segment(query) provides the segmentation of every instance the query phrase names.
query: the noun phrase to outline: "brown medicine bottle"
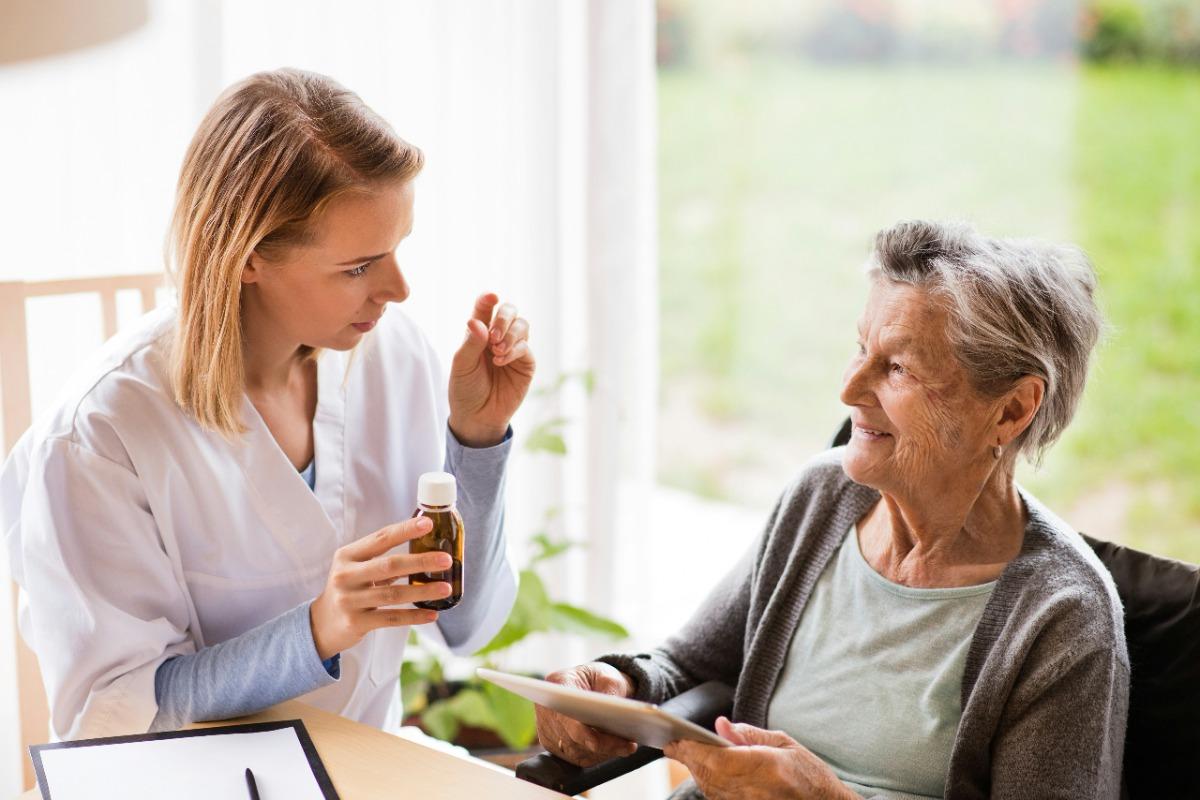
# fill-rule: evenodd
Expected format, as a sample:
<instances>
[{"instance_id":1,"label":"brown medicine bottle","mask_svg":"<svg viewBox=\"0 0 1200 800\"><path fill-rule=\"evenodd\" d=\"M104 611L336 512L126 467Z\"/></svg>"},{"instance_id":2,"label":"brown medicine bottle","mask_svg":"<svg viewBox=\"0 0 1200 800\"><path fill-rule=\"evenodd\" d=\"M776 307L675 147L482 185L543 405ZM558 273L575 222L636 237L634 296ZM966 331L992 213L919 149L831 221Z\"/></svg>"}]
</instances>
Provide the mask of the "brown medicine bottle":
<instances>
[{"instance_id":1,"label":"brown medicine bottle","mask_svg":"<svg viewBox=\"0 0 1200 800\"><path fill-rule=\"evenodd\" d=\"M418 608L442 611L455 607L462 599L463 595L465 526L456 508L456 481L453 475L443 472L429 472L421 475L418 482L418 507L413 517L425 516L431 519L433 526L430 532L410 542L410 552L414 554L437 551L447 552L452 558L451 569L441 572L411 574L409 584L420 585L436 582L448 582L452 588L451 596L445 598L413 603Z\"/></svg>"}]
</instances>

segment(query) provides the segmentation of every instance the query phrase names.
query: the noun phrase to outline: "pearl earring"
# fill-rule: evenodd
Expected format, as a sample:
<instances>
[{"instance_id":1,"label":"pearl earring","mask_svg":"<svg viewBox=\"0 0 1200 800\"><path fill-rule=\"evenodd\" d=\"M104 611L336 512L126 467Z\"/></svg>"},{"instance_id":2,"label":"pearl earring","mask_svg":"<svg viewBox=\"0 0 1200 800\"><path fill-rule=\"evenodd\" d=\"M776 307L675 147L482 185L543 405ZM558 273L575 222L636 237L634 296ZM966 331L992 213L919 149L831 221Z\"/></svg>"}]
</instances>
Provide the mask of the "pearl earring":
<instances>
[{"instance_id":1,"label":"pearl earring","mask_svg":"<svg viewBox=\"0 0 1200 800\"><path fill-rule=\"evenodd\" d=\"M994 458L997 460L999 460L1002 454L1002 447L998 444L993 446L992 450Z\"/></svg>"}]
</instances>

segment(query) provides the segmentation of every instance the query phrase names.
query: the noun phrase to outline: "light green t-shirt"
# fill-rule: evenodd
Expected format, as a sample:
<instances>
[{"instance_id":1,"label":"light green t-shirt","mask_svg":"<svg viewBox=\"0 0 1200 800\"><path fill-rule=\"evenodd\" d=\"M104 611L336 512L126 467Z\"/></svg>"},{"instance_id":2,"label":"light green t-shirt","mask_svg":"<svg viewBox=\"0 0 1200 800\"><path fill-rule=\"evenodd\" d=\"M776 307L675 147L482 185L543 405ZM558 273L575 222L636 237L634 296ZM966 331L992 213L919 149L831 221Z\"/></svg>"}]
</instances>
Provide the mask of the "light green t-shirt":
<instances>
[{"instance_id":1,"label":"light green t-shirt","mask_svg":"<svg viewBox=\"0 0 1200 800\"><path fill-rule=\"evenodd\" d=\"M831 766L838 776L859 794L901 799L943 797L953 739L961 716L961 691L964 666L971 640L995 582L970 587L925 589L902 586L880 576L864 559L853 527L818 580L796 630L768 712L767 726L786 732Z\"/></svg>"}]
</instances>

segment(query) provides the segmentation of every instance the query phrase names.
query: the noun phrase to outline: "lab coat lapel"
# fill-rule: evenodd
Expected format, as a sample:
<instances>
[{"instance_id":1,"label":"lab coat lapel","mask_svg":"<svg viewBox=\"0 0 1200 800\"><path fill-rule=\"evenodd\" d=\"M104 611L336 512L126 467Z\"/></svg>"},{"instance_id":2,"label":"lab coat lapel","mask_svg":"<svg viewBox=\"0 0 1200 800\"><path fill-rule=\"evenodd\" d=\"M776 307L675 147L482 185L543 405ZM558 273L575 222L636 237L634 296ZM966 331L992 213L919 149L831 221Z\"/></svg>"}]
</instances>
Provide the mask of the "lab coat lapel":
<instances>
[{"instance_id":1,"label":"lab coat lapel","mask_svg":"<svg viewBox=\"0 0 1200 800\"><path fill-rule=\"evenodd\" d=\"M300 570L311 568L315 561L327 561L329 554L341 544L344 518L344 387L337 354L325 351L318 358L318 401L313 423L316 470L316 489L312 491L279 446L248 397L243 397L244 418L249 429L243 440L241 460L256 509L269 526L274 537Z\"/></svg>"},{"instance_id":2,"label":"lab coat lapel","mask_svg":"<svg viewBox=\"0 0 1200 800\"><path fill-rule=\"evenodd\" d=\"M353 352L349 355L350 362L340 353L326 350L321 352L318 363L318 403L313 422L316 474L315 495L339 537L339 542L344 543L349 535L345 502L346 442L345 396L347 384L347 372L354 356Z\"/></svg>"}]
</instances>

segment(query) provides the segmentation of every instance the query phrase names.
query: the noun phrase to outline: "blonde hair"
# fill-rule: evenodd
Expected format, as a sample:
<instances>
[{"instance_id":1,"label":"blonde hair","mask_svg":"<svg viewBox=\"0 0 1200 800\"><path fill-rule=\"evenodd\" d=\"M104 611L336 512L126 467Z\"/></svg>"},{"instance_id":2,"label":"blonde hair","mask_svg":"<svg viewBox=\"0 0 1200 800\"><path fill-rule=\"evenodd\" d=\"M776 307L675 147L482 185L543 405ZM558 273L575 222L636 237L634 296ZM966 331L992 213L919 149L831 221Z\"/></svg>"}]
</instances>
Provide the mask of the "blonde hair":
<instances>
[{"instance_id":1,"label":"blonde hair","mask_svg":"<svg viewBox=\"0 0 1200 800\"><path fill-rule=\"evenodd\" d=\"M179 294L178 325L172 348L172 381L175 400L204 427L231 436L245 431L240 414L244 375L240 312L243 269L253 251L268 260L290 247L309 242L314 220L335 197L382 182L405 182L416 176L423 166L423 153L397 136L388 124L354 94L326 76L293 68L255 74L228 88L204 118L190 144L182 166L168 242L167 261Z\"/></svg>"}]
</instances>

